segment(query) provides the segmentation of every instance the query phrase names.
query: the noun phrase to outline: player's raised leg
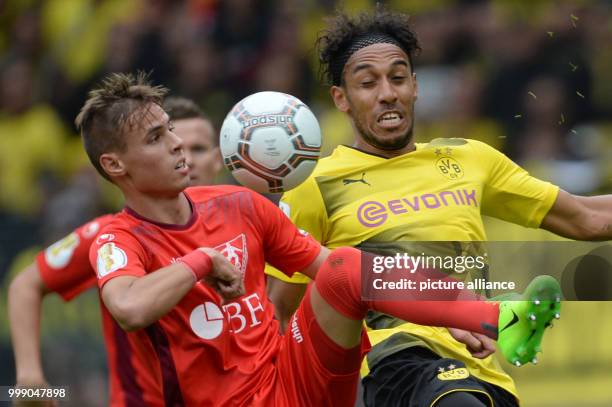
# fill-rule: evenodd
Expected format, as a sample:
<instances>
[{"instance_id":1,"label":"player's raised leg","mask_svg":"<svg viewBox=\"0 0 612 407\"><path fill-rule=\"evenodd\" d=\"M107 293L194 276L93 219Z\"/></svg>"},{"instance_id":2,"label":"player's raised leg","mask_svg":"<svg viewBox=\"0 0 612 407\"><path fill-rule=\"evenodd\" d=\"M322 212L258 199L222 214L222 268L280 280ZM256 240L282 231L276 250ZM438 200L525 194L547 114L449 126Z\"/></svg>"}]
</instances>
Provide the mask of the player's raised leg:
<instances>
[{"instance_id":1,"label":"player's raised leg","mask_svg":"<svg viewBox=\"0 0 612 407\"><path fill-rule=\"evenodd\" d=\"M484 301L407 301L361 300L361 252L352 248L341 248L333 251L317 273L315 283L310 291L310 299L317 322L328 336L338 344L346 348L354 346L359 342L361 321L368 309L379 311L405 320L423 325L454 327L484 334L499 341L504 355L512 363L518 361L522 364L532 359L537 351L545 328L550 325L550 321L559 315L560 287L554 279L543 276L532 281L521 301L488 302ZM515 314L519 323L507 324L513 320Z\"/></svg>"}]
</instances>

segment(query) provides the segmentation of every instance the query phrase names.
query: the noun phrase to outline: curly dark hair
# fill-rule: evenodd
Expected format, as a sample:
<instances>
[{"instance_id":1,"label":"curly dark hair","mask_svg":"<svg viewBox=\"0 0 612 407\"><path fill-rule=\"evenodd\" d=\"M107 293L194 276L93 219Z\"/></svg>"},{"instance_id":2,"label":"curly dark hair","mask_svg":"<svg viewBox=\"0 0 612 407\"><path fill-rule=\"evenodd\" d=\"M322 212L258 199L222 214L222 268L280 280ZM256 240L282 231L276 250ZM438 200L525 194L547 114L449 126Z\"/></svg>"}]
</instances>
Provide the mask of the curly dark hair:
<instances>
[{"instance_id":1,"label":"curly dark hair","mask_svg":"<svg viewBox=\"0 0 612 407\"><path fill-rule=\"evenodd\" d=\"M141 116L134 117L133 113L152 104L161 105L163 98L167 91L164 87L151 85L148 80L148 74L141 72L136 74L112 73L103 79L99 87L89 92L88 98L74 122L82 136L86 152L91 162L100 174L106 179L111 180L99 163L100 156L105 152L114 151L125 151L126 143L123 134L125 127L133 125ZM147 114L147 108L142 114Z\"/></svg>"},{"instance_id":2,"label":"curly dark hair","mask_svg":"<svg viewBox=\"0 0 612 407\"><path fill-rule=\"evenodd\" d=\"M316 44L321 68L320 72L322 79L332 85L340 85L343 81L342 71L348 57L347 52L355 40L371 34L380 34L390 37L405 51L408 56L411 68L414 68L412 57L419 52L420 48L416 34L411 30L408 22L409 18L407 14L391 11L378 4L374 12L363 12L352 18L340 10L332 17L326 20L328 28L320 32Z\"/></svg>"}]
</instances>

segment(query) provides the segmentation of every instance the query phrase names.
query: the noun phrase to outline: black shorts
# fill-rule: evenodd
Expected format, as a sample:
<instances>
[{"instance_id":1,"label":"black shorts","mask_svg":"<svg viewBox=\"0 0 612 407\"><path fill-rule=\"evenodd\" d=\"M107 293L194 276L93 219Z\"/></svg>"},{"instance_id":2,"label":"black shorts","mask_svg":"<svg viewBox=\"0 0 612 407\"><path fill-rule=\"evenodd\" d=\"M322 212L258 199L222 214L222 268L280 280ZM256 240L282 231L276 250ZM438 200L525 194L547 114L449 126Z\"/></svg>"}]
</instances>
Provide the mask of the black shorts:
<instances>
[{"instance_id":1,"label":"black shorts","mask_svg":"<svg viewBox=\"0 0 612 407\"><path fill-rule=\"evenodd\" d=\"M513 395L500 387L481 380L471 375L463 362L455 359L442 358L427 348L416 346L389 355L373 366L369 374L362 379L364 404L368 407L430 407L442 397L447 394L459 391L470 392L488 406L503 407L517 407L519 404Z\"/></svg>"}]
</instances>

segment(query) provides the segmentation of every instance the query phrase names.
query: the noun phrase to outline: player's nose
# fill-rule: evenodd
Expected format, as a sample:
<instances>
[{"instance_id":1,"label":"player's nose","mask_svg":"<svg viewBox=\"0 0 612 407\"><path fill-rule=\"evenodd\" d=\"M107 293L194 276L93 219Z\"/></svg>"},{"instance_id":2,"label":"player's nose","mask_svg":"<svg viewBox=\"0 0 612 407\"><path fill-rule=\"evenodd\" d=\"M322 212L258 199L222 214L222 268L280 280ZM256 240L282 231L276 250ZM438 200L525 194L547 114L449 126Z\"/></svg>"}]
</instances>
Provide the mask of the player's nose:
<instances>
[{"instance_id":1,"label":"player's nose","mask_svg":"<svg viewBox=\"0 0 612 407\"><path fill-rule=\"evenodd\" d=\"M174 152L178 152L183 149L183 142L181 138L177 136L174 132L170 132L168 140L169 140L171 150Z\"/></svg>"},{"instance_id":2,"label":"player's nose","mask_svg":"<svg viewBox=\"0 0 612 407\"><path fill-rule=\"evenodd\" d=\"M392 83L386 78L382 78L380 83L378 96L379 102L384 103L393 103L398 100L397 92Z\"/></svg>"}]
</instances>

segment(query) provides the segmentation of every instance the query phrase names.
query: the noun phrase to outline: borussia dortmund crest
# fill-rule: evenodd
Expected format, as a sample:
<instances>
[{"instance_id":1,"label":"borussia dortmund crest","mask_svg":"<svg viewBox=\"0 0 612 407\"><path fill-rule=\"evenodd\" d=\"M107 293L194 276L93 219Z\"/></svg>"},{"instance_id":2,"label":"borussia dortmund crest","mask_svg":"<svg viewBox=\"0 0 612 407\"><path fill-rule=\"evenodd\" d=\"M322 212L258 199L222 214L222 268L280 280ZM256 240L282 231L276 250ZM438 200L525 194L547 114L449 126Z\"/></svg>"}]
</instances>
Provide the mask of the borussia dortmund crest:
<instances>
[{"instance_id":1,"label":"borussia dortmund crest","mask_svg":"<svg viewBox=\"0 0 612 407\"><path fill-rule=\"evenodd\" d=\"M443 156L436 161L436 167L439 173L451 180L455 180L460 179L464 176L464 171L462 167L456 159L447 156Z\"/></svg>"}]
</instances>

